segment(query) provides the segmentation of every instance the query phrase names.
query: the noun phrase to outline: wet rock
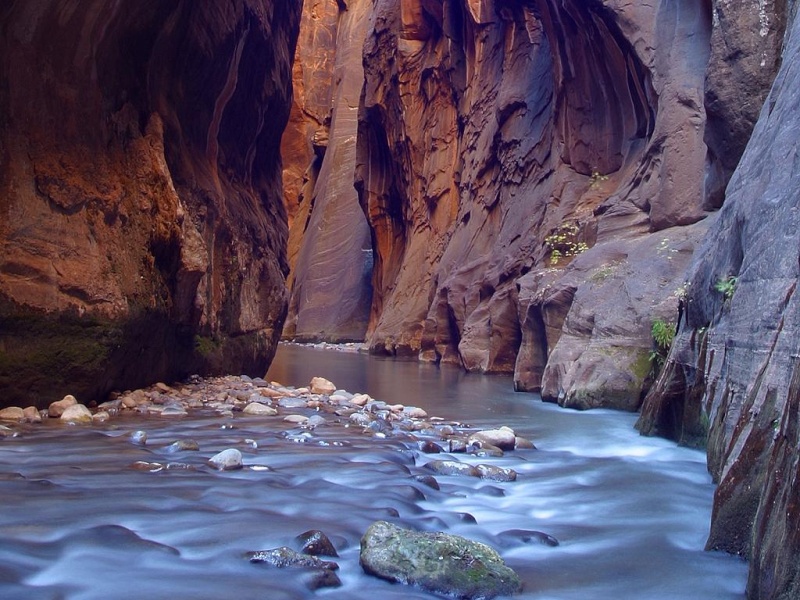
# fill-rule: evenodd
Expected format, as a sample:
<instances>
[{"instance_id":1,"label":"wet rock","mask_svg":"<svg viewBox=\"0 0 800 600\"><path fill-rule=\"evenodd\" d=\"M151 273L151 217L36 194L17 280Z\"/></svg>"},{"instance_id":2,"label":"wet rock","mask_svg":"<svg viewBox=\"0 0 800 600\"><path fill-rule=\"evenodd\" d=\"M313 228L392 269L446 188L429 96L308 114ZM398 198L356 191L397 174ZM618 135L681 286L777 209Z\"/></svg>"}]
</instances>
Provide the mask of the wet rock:
<instances>
[{"instance_id":1,"label":"wet rock","mask_svg":"<svg viewBox=\"0 0 800 600\"><path fill-rule=\"evenodd\" d=\"M147 442L147 432L140 430L138 430L131 433L129 437L131 443L144 446Z\"/></svg>"},{"instance_id":2,"label":"wet rock","mask_svg":"<svg viewBox=\"0 0 800 600\"><path fill-rule=\"evenodd\" d=\"M188 415L188 413L182 406L173 404L164 407L160 412L161 417L183 417Z\"/></svg>"},{"instance_id":3,"label":"wet rock","mask_svg":"<svg viewBox=\"0 0 800 600\"><path fill-rule=\"evenodd\" d=\"M448 444L450 453L467 453L467 444L466 440L459 438L451 438L447 440Z\"/></svg>"},{"instance_id":4,"label":"wet rock","mask_svg":"<svg viewBox=\"0 0 800 600\"><path fill-rule=\"evenodd\" d=\"M71 395L67 395L61 400L54 402L49 405L48 412L49 416L53 418L60 418L61 416L68 407L76 405L77 401L75 397Z\"/></svg>"},{"instance_id":5,"label":"wet rock","mask_svg":"<svg viewBox=\"0 0 800 600\"><path fill-rule=\"evenodd\" d=\"M288 567L336 570L340 567L336 562L322 560L314 556L299 553L286 546L278 548L247 553L247 557L251 563L266 563L272 566L280 568L286 568Z\"/></svg>"},{"instance_id":6,"label":"wet rock","mask_svg":"<svg viewBox=\"0 0 800 600\"><path fill-rule=\"evenodd\" d=\"M506 426L501 428L481 431L471 434L468 438L468 443L479 442L482 447L487 444L494 446L502 450L514 450L516 443L516 437L514 431Z\"/></svg>"},{"instance_id":7,"label":"wet rock","mask_svg":"<svg viewBox=\"0 0 800 600\"><path fill-rule=\"evenodd\" d=\"M468 464L450 460L436 460L426 464L425 468L431 470L440 475L451 475L464 476L479 477L480 473L476 467Z\"/></svg>"},{"instance_id":8,"label":"wet rock","mask_svg":"<svg viewBox=\"0 0 800 600\"><path fill-rule=\"evenodd\" d=\"M336 390L336 386L330 381L321 377L313 377L309 386L311 393L316 394L323 394L328 395L333 394Z\"/></svg>"},{"instance_id":9,"label":"wet rock","mask_svg":"<svg viewBox=\"0 0 800 600\"><path fill-rule=\"evenodd\" d=\"M320 569L312 572L308 577L305 583L306 586L309 590L314 591L324 588L336 587L340 587L342 583L339 577L333 570L327 569Z\"/></svg>"},{"instance_id":10,"label":"wet rock","mask_svg":"<svg viewBox=\"0 0 800 600\"><path fill-rule=\"evenodd\" d=\"M19 407L9 407L4 409L0 410L0 420L6 421L21 422L26 420L26 416L24 410Z\"/></svg>"},{"instance_id":11,"label":"wet rock","mask_svg":"<svg viewBox=\"0 0 800 600\"><path fill-rule=\"evenodd\" d=\"M428 417L428 413L424 410L420 408L416 407L412 407L406 406L403 410L404 414L408 417L414 419L424 419Z\"/></svg>"},{"instance_id":12,"label":"wet rock","mask_svg":"<svg viewBox=\"0 0 800 600\"><path fill-rule=\"evenodd\" d=\"M243 469L242 454L238 449L229 448L215 455L208 460L208 464L215 469L223 471Z\"/></svg>"},{"instance_id":13,"label":"wet rock","mask_svg":"<svg viewBox=\"0 0 800 600\"><path fill-rule=\"evenodd\" d=\"M199 451L199 444L194 440L188 439L190 440L178 440L174 442L168 446L164 448L164 452L172 453L182 451Z\"/></svg>"},{"instance_id":14,"label":"wet rock","mask_svg":"<svg viewBox=\"0 0 800 600\"><path fill-rule=\"evenodd\" d=\"M441 490L438 482L433 476L429 475L414 475L413 479L431 488L437 490Z\"/></svg>"},{"instance_id":15,"label":"wet rock","mask_svg":"<svg viewBox=\"0 0 800 600\"><path fill-rule=\"evenodd\" d=\"M304 426L310 428L314 428L323 425L327 423L326 419L320 415L315 414L309 417L304 424Z\"/></svg>"},{"instance_id":16,"label":"wet rock","mask_svg":"<svg viewBox=\"0 0 800 600\"><path fill-rule=\"evenodd\" d=\"M297 542L301 544L301 553L314 556L326 556L339 557L337 551L328 537L324 532L317 530L310 530L301 534L295 538Z\"/></svg>"},{"instance_id":17,"label":"wet rock","mask_svg":"<svg viewBox=\"0 0 800 600\"><path fill-rule=\"evenodd\" d=\"M41 412L34 406L30 406L23 409L24 416L27 421L33 423L39 423L43 420Z\"/></svg>"},{"instance_id":18,"label":"wet rock","mask_svg":"<svg viewBox=\"0 0 800 600\"><path fill-rule=\"evenodd\" d=\"M99 423L103 423L111 419L111 415L106 411L98 411L92 415L93 422Z\"/></svg>"},{"instance_id":19,"label":"wet rock","mask_svg":"<svg viewBox=\"0 0 800 600\"><path fill-rule=\"evenodd\" d=\"M504 544L515 543L537 543L552 547L559 546L559 541L554 537L544 532L533 530L513 529L502 532L496 535Z\"/></svg>"},{"instance_id":20,"label":"wet rock","mask_svg":"<svg viewBox=\"0 0 800 600\"><path fill-rule=\"evenodd\" d=\"M350 415L349 420L352 424L364 427L368 426L372 419L369 415L361 412L357 412Z\"/></svg>"},{"instance_id":21,"label":"wet rock","mask_svg":"<svg viewBox=\"0 0 800 600\"><path fill-rule=\"evenodd\" d=\"M59 418L64 422L77 423L92 423L92 414L86 406L79 404L75 404L66 407Z\"/></svg>"},{"instance_id":22,"label":"wet rock","mask_svg":"<svg viewBox=\"0 0 800 600\"><path fill-rule=\"evenodd\" d=\"M439 445L432 441L428 440L420 440L417 444L420 451L427 454L441 453L442 449Z\"/></svg>"},{"instance_id":23,"label":"wet rock","mask_svg":"<svg viewBox=\"0 0 800 600\"><path fill-rule=\"evenodd\" d=\"M402 529L383 520L371 525L361 540L360 564L366 573L394 582L418 586L427 591L466 599L491 598L501 595L510 595L520 590L522 581L504 562L497 552L488 546L462 537L443 533L423 533Z\"/></svg>"},{"instance_id":24,"label":"wet rock","mask_svg":"<svg viewBox=\"0 0 800 600\"><path fill-rule=\"evenodd\" d=\"M533 442L523 437L517 436L515 439L515 450L530 449L537 449Z\"/></svg>"},{"instance_id":25,"label":"wet rock","mask_svg":"<svg viewBox=\"0 0 800 600\"><path fill-rule=\"evenodd\" d=\"M287 408L291 409L296 408L303 408L307 407L308 399L301 397L284 397L279 400L278 405L283 408Z\"/></svg>"},{"instance_id":26,"label":"wet rock","mask_svg":"<svg viewBox=\"0 0 800 600\"><path fill-rule=\"evenodd\" d=\"M517 480L517 472L509 468L503 468L491 465L479 464L476 468L479 476L483 479L500 482L509 482Z\"/></svg>"},{"instance_id":27,"label":"wet rock","mask_svg":"<svg viewBox=\"0 0 800 600\"><path fill-rule=\"evenodd\" d=\"M356 394L351 398L350 403L359 406L364 406L373 399L367 394Z\"/></svg>"},{"instance_id":28,"label":"wet rock","mask_svg":"<svg viewBox=\"0 0 800 600\"><path fill-rule=\"evenodd\" d=\"M301 415L293 414L295 415L288 415L284 417L283 421L288 423L301 424L305 424L309 419L308 417Z\"/></svg>"},{"instance_id":29,"label":"wet rock","mask_svg":"<svg viewBox=\"0 0 800 600\"><path fill-rule=\"evenodd\" d=\"M278 414L277 410L269 406L257 402L253 402L249 404L242 410L243 414L258 416L274 416Z\"/></svg>"},{"instance_id":30,"label":"wet rock","mask_svg":"<svg viewBox=\"0 0 800 600\"><path fill-rule=\"evenodd\" d=\"M500 457L504 456L504 452L499 448L488 443L484 443L479 441L474 441L468 445L467 452L479 457Z\"/></svg>"},{"instance_id":31,"label":"wet rock","mask_svg":"<svg viewBox=\"0 0 800 600\"><path fill-rule=\"evenodd\" d=\"M130 465L130 468L134 470L153 472L157 472L164 469L164 465L158 462L136 461Z\"/></svg>"}]
</instances>

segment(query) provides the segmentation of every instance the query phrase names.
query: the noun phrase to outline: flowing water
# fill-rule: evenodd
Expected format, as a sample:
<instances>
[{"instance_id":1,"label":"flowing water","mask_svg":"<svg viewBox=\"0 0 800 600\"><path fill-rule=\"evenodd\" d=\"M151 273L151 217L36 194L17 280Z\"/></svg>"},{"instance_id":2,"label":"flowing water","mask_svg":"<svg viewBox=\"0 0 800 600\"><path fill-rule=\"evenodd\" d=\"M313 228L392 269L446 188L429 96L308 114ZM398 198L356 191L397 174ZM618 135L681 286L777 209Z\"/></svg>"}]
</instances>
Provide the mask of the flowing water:
<instances>
[{"instance_id":1,"label":"flowing water","mask_svg":"<svg viewBox=\"0 0 800 600\"><path fill-rule=\"evenodd\" d=\"M103 426L69 427L47 423L0 441L0 599L291 599L312 598L360 600L436 598L415 588L391 584L364 574L358 565L359 539L370 523L382 519L424 531L444 530L491 544L523 579L524 589L516 598L547 600L742 599L747 569L745 562L725 554L704 552L714 488L706 471L704 454L658 439L639 437L632 427L636 416L604 410L578 413L543 403L534 395L513 393L510 378L466 375L458 369L283 345L267 377L299 388L317 374L352 392L367 392L377 399L422 407L431 414L485 428L507 425L536 443L538 449L511 452L498 459L453 455L454 459L513 468L520 474L516 482L499 483L466 477L438 476L438 492L413 479L434 456L422 454L410 443L366 436L357 429L319 427L309 435L289 424L252 417L193 416L177 420L153 417L121 417ZM308 591L304 572L249 563L242 555L249 551L296 545L295 536L310 529L324 530L338 549L342 587ZM219 473L204 466L209 456L230 446L243 450L246 469ZM129 468L136 461L189 463L197 468L142 472ZM554 536L561 544L553 548L505 531L534 529ZM201 451L168 454L165 447L177 439L196 439ZM133 445L128 435L137 430L148 431L147 446Z\"/></svg>"}]
</instances>

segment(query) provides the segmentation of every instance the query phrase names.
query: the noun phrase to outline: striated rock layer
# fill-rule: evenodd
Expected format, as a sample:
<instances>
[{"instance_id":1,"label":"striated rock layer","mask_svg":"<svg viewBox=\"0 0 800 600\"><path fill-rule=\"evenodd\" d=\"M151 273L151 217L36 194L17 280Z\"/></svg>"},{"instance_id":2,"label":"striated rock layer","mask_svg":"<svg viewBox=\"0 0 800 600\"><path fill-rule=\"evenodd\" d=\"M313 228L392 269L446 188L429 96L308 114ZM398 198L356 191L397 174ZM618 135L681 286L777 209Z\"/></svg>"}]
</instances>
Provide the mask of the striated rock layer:
<instances>
[{"instance_id":1,"label":"striated rock layer","mask_svg":"<svg viewBox=\"0 0 800 600\"><path fill-rule=\"evenodd\" d=\"M292 59L302 3L243 0L221 3L210 0L123 3L30 0L6 2L0 8L0 317L0 402L45 404L68 391L87 401L111 390L203 371L264 372L274 350L286 311L286 214L282 203L279 140L289 113Z\"/></svg>"},{"instance_id":2,"label":"striated rock layer","mask_svg":"<svg viewBox=\"0 0 800 600\"><path fill-rule=\"evenodd\" d=\"M739 553L752 561L747 596L762 599L800 598L800 571L797 560L800 550L800 421L800 306L796 288L800 273L800 168L798 160L800 81L800 20L795 19L788 32L781 70L763 108L751 140L727 188L725 204L692 263L686 317L681 326L664 371L647 398L638 425L643 432L668 435L682 441L708 440L708 464L718 484L708 547Z\"/></svg>"},{"instance_id":3,"label":"striated rock layer","mask_svg":"<svg viewBox=\"0 0 800 600\"><path fill-rule=\"evenodd\" d=\"M770 2L658 2L640 6L625 2L429 0L317 1L306 3L299 63L313 66L294 73L301 90L283 151L294 182L286 187L290 214L296 210L290 240L292 298L285 336L299 339L350 340L365 337L372 351L461 364L469 370L514 372L518 389L541 391L545 399L580 408L605 405L636 409L650 384L651 323L655 319L674 320L688 258L707 226L702 219L721 204L720 192L738 160L779 61L785 4ZM355 184L365 223L349 183L355 161ZM361 92L357 131L353 120L354 98Z\"/></svg>"},{"instance_id":4,"label":"striated rock layer","mask_svg":"<svg viewBox=\"0 0 800 600\"><path fill-rule=\"evenodd\" d=\"M685 267L707 224L702 220L719 202L713 195L729 174L731 148L740 148L778 64L784 6L773 3L700 3L692 1L642 3L537 0L533 2L377 0L373 5L364 53L365 83L359 123L356 186L371 228L374 254L373 299L367 338L371 351L460 364L469 370L513 372L519 390L541 390L543 398L579 408L608 405L636 410L650 383L651 322L657 318L674 321ZM706 121L706 98L713 98L714 121ZM748 102L742 102L738 90L748 89ZM727 118L738 120L735 128L726 128Z\"/></svg>"},{"instance_id":5,"label":"striated rock layer","mask_svg":"<svg viewBox=\"0 0 800 600\"><path fill-rule=\"evenodd\" d=\"M300 83L294 106L292 125L284 138L283 154L287 170L297 172L304 170L302 184L287 187L287 205L298 213L292 223L289 242L291 272L288 280L291 295L284 337L298 340L363 341L367 326L372 298L372 256L370 230L353 185L355 167L359 101L363 84L362 51L371 3L367 0L350 1L346 4L335 0L316 0L305 3L294 80Z\"/></svg>"}]
</instances>

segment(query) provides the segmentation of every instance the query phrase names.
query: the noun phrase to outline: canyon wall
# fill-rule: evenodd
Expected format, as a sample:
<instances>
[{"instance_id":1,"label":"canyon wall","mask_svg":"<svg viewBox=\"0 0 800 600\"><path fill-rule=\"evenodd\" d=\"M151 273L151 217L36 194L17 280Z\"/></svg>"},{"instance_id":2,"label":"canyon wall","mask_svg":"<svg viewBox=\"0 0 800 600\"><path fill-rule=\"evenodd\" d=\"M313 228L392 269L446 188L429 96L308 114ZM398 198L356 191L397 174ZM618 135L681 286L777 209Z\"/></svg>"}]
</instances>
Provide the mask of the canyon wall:
<instances>
[{"instance_id":1,"label":"canyon wall","mask_svg":"<svg viewBox=\"0 0 800 600\"><path fill-rule=\"evenodd\" d=\"M194 372L245 372L262 376L274 351L286 312L286 216L282 195L279 144L290 106L292 61L302 2L184 0L119 3L100 1L27 0L4 2L0 10L0 366L1 404L45 404L70 392L82 400L100 399L110 390L181 377Z\"/></svg>"},{"instance_id":2,"label":"canyon wall","mask_svg":"<svg viewBox=\"0 0 800 600\"><path fill-rule=\"evenodd\" d=\"M353 185L355 167L359 101L363 85L362 52L371 4L366 1L309 0L305 3L297 54L295 80L299 83L294 101L293 116L283 141L286 170L294 173L295 184L287 188L286 204L297 214L291 222L289 248L291 270L288 281L291 295L284 337L303 341L320 340L339 342L364 340L372 297L372 253L369 227Z\"/></svg>"},{"instance_id":3,"label":"canyon wall","mask_svg":"<svg viewBox=\"0 0 800 600\"><path fill-rule=\"evenodd\" d=\"M782 65L745 152L727 188L725 204L693 260L690 272L685 315L663 372L646 399L638 425L643 432L666 435L681 441L707 438L709 467L718 484L708 547L742 554L752 561L747 593L750 598L788 599L800 597L800 571L797 560L800 550L800 455L800 330L797 284L800 273L800 179L798 99L800 95L800 22L795 17L788 29Z\"/></svg>"},{"instance_id":4,"label":"canyon wall","mask_svg":"<svg viewBox=\"0 0 800 600\"><path fill-rule=\"evenodd\" d=\"M373 302L366 338L370 351L459 364L470 370L514 373L518 390L541 391L543 398L575 407L613 406L636 410L651 382L651 325L654 319L675 320L687 262L709 223L705 217L719 205L718 190L728 178L778 66L784 7L771 3L656 2L641 6L623 2L530 2L379 0L373 4L364 52L365 83L359 121L356 187L371 229L374 255ZM706 104L713 105L712 118L706 119Z\"/></svg>"}]
</instances>

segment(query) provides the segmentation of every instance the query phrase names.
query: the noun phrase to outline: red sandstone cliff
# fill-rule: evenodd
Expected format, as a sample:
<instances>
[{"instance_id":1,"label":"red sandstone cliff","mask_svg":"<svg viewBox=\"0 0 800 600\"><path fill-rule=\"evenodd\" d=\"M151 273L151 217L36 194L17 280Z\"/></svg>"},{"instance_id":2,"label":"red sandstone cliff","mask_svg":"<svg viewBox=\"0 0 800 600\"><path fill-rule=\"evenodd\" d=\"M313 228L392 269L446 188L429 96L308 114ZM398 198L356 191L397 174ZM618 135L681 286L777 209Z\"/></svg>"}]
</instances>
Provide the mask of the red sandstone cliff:
<instances>
[{"instance_id":1,"label":"red sandstone cliff","mask_svg":"<svg viewBox=\"0 0 800 600\"><path fill-rule=\"evenodd\" d=\"M348 339L361 330L365 300L373 297L365 337L372 351L454 363L471 370L513 372L519 390L540 390L544 398L581 409L604 405L636 410L651 383L652 321L675 321L689 258L722 200L722 192L742 151L779 63L786 8L781 2L658 2L641 5L617 1L378 0L374 2L319 0L306 7L308 32L299 54L312 60L331 82L329 97L317 90L303 101L308 118L300 164L308 166L289 249L295 257L291 316L284 335L304 339ZM365 230L348 185L356 138L355 188L369 225L373 265L371 285L364 280ZM362 73L357 55L363 46L363 80L357 133L350 118L357 81L340 73ZM327 43L325 52L311 40Z\"/></svg>"},{"instance_id":2,"label":"red sandstone cliff","mask_svg":"<svg viewBox=\"0 0 800 600\"><path fill-rule=\"evenodd\" d=\"M291 93L291 65L301 2L187 0L125 3L30 0L6 2L0 8L0 331L0 382L5 402L45 403L69 391L86 400L113 389L200 371L241 371L262 374L275 348L285 312L286 218L282 200L279 142L287 118Z\"/></svg>"}]
</instances>

